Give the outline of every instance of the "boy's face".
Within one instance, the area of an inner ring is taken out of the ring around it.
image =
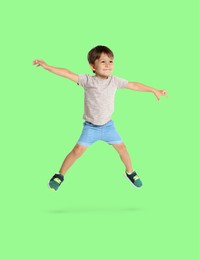
[[[94,64],[90,64],[91,69],[95,71],[96,76],[106,79],[112,72],[114,68],[113,62],[113,58],[108,56],[107,54],[103,53],[102,53],[99,59],[95,60],[95,62]]]

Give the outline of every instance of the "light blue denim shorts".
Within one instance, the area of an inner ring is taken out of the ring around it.
[[[109,144],[116,144],[123,143],[123,142],[115,127],[113,120],[110,120],[110,121],[103,125],[95,125],[89,122],[85,121],[83,124],[83,129],[80,137],[77,143],[77,144],[85,146],[89,146],[96,142],[96,141],[101,140],[108,143]]]

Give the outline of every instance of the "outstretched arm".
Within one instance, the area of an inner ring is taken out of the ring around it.
[[[33,61],[33,65],[37,65],[36,67],[42,66],[45,69],[53,73],[66,78],[75,82],[78,83],[78,75],[72,72],[67,69],[63,68],[58,68],[51,66],[47,64],[42,60],[37,59]]]
[[[130,82],[124,87],[126,88],[137,91],[148,92],[152,92],[157,98],[159,102],[160,100],[160,96],[167,96],[167,94],[166,90],[158,90],[154,88],[147,86],[141,83],[135,82]]]

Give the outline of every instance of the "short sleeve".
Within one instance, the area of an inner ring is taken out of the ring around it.
[[[118,89],[123,88],[128,84],[128,80],[114,76],[114,83]]]
[[[78,76],[78,80],[77,84],[83,87],[85,87],[88,81],[88,76],[85,74],[79,74]]]

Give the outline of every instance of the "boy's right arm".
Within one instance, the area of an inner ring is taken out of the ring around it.
[[[45,69],[53,73],[58,75],[69,79],[70,80],[75,81],[73,82],[78,83],[78,75],[72,72],[67,69],[63,68],[59,68],[51,66],[47,64],[42,60],[37,59],[33,61],[33,65],[35,65],[37,64],[36,68],[37,67],[41,66]]]

